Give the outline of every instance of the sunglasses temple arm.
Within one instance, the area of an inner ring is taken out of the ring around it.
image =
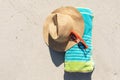
[[[71,32],[72,35],[73,33],[76,38],[75,42],[78,42],[76,43],[82,42],[82,43],[84,46],[86,50],[88,47],[85,42],[76,32],[72,31]]]

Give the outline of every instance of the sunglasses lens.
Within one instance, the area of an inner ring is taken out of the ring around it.
[[[76,40],[76,36],[73,34],[70,35],[70,36],[72,40]]]
[[[81,42],[78,43],[79,48],[84,49],[85,49],[85,45]]]

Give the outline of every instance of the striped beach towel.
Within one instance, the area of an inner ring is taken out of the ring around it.
[[[64,67],[65,71],[70,72],[85,72],[83,73],[88,72],[92,72],[94,68],[94,63],[92,59],[92,48],[93,50],[92,43],[92,26],[93,28],[92,24],[93,14],[91,10],[87,8],[77,8],[77,10],[81,13],[84,20],[84,33],[82,37],[85,42],[86,43],[88,47],[87,49],[83,49],[78,46],[78,44],[76,44],[69,49],[65,52],[65,61],[64,65],[65,65]],[[82,45],[81,46],[82,48]]]

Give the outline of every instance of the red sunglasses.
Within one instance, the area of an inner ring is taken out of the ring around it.
[[[85,42],[75,31],[71,31],[71,32],[70,36],[72,40],[79,44],[80,42],[84,47],[84,49],[87,49],[88,47]]]

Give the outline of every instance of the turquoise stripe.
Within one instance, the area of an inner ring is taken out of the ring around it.
[[[78,50],[79,49],[75,50],[67,51],[66,54],[71,54],[70,52],[72,51],[73,53],[74,51],[76,52],[72,54],[83,54],[84,54],[83,50]],[[90,52],[92,50],[90,49],[88,50],[84,50],[86,52]]]
[[[90,57],[66,57],[66,60],[81,60],[90,59]]]
[[[72,56],[76,57],[77,56],[82,56],[83,57],[85,55],[81,54],[66,54],[67,57],[71,57]],[[87,53],[87,56],[91,56],[91,54],[89,53]]]
[[[78,45],[79,44],[76,44],[70,48],[72,50],[78,48],[79,48]],[[91,46],[91,47],[88,48],[88,49],[91,48],[92,46],[92,44],[91,44],[87,42],[87,45],[90,46]],[[86,50],[87,50],[87,49],[86,49]]]
[[[85,41],[87,45],[91,45],[92,42],[90,41]]]
[[[86,22],[85,26],[84,35],[87,35],[92,36],[92,27],[91,29],[92,25],[92,21],[91,17],[87,15],[87,16],[84,14],[82,14],[85,24]]]
[[[90,61],[90,59],[86,59],[88,60],[65,60],[65,62],[83,62]]]
[[[64,61],[90,61],[90,58],[85,58],[87,59],[83,58],[85,59],[79,58],[68,58]]]
[[[69,54],[66,53],[65,55],[66,57],[71,56],[84,56],[84,53],[75,53],[73,54],[67,53]],[[85,53],[86,54],[89,56],[91,56],[91,53]]]
[[[92,38],[83,37],[84,40],[86,41],[87,40],[91,41]]]
[[[74,58],[79,57],[84,57],[82,58],[90,57],[92,55],[90,54],[87,53],[83,54],[78,54],[74,55],[68,54],[65,56]]]
[[[86,58],[84,59],[89,58],[92,56],[90,55],[86,54],[88,55],[76,55],[78,56],[74,55],[75,56],[71,55],[67,55],[66,59],[67,58]]]
[[[90,58],[83,58],[85,59],[79,58],[68,58],[64,60],[67,61],[90,61]]]
[[[77,8],[78,11],[82,13],[87,13],[91,15],[94,13],[88,8]]]
[[[91,38],[91,36],[89,35],[83,35],[83,37],[87,37]]]
[[[91,56],[92,55],[86,55],[88,54],[84,55],[80,56],[81,55],[77,56],[69,56],[65,57],[65,60],[72,59],[70,60],[74,59],[78,60],[83,59],[88,59],[89,58],[90,60]]]
[[[70,47],[74,49],[75,48],[79,48],[77,43],[76,45],[75,45],[72,47]],[[88,46],[93,46],[91,44],[89,45],[89,42],[88,45]],[[89,48],[88,47],[88,49],[89,49]]]

